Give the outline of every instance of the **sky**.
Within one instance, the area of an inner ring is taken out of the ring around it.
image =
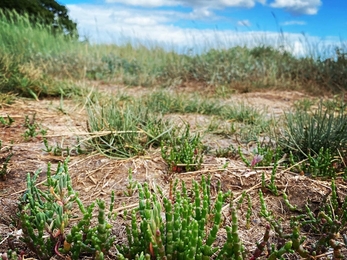
[[[120,43],[127,41],[144,44],[151,46],[160,45],[180,51],[199,51],[211,48],[226,48],[237,45],[244,45],[253,46],[261,44],[268,44],[276,47],[281,46],[297,55],[303,55],[321,49],[324,53],[347,40],[347,0],[342,0],[56,0],[61,4],[65,5],[69,11],[70,18],[77,22],[80,35],[95,43]]]

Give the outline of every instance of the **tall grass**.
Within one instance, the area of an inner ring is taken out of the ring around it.
[[[347,61],[346,50],[337,47],[335,58],[323,61],[313,55],[299,58],[294,56],[283,48],[281,50],[261,44],[255,48],[240,47],[240,46],[227,49],[210,49],[200,54],[185,53],[181,54],[173,51],[168,51],[162,46],[147,47],[145,43],[135,45],[130,43],[121,45],[91,44],[87,41],[83,42],[68,38],[62,35],[54,35],[49,27],[40,24],[32,25],[27,16],[20,16],[14,12],[9,19],[0,12],[0,83],[2,88],[6,91],[15,88],[19,93],[36,97],[40,95],[57,95],[61,93],[62,84],[57,84],[56,80],[105,80],[132,86],[136,85],[149,86],[157,85],[166,86],[178,85],[186,82],[198,82],[205,85],[222,86],[241,92],[270,88],[302,90],[319,93],[323,91],[336,92],[347,89]]]

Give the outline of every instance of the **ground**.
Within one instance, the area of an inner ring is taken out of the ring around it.
[[[223,191],[232,190],[236,202],[244,190],[251,195],[253,207],[252,221],[249,230],[245,226],[245,219],[246,209],[239,214],[239,234],[244,245],[249,252],[254,252],[257,242],[261,241],[267,224],[266,220],[258,216],[260,205],[258,191],[261,186],[261,173],[265,171],[267,179],[271,172],[271,167],[250,169],[236,156],[225,158],[217,158],[211,155],[205,155],[203,167],[198,171],[176,174],[168,174],[168,167],[161,157],[159,150],[150,150],[146,155],[125,160],[114,160],[94,152],[79,155],[71,154],[69,164],[69,171],[73,181],[73,187],[78,192],[83,202],[88,205],[97,198],[102,198],[109,202],[111,191],[116,191],[114,211],[118,215],[113,224],[113,231],[117,238],[117,243],[126,241],[123,213],[124,209],[132,209],[138,205],[137,193],[130,197],[124,195],[128,181],[128,171],[130,167],[133,172],[133,179],[141,183],[147,182],[150,187],[160,186],[164,192],[168,193],[170,180],[177,178],[186,181],[188,185],[194,180],[200,180],[201,176],[211,174],[213,187],[220,179]],[[43,129],[47,129],[47,137],[51,144],[58,144],[62,147],[72,147],[78,143],[77,135],[81,143],[89,138],[86,122],[87,120],[83,103],[65,99],[62,104],[60,99],[44,99],[37,101],[31,99],[17,98],[14,104],[3,106],[0,110],[0,116],[10,115],[15,121],[10,127],[0,127],[0,139],[4,148],[12,145],[14,154],[10,162],[6,179],[0,182],[0,253],[5,252],[9,247],[8,235],[16,230],[13,221],[17,207],[18,200],[26,189],[26,175],[42,168],[40,182],[44,180],[48,162],[52,163],[52,169],[66,158],[66,153],[56,157],[50,153],[45,152],[42,137],[36,137],[25,140],[23,136],[25,129],[24,124],[26,115],[32,116],[36,113],[36,120]],[[297,205],[299,209],[303,208],[307,200],[319,203],[330,192],[330,182],[311,178],[291,172],[290,169],[279,169],[276,181],[280,192],[286,191],[292,204]],[[268,91],[240,94],[227,93],[222,102],[230,102],[241,101],[261,109],[265,108],[269,116],[279,116],[289,109],[297,100],[311,97],[298,92],[285,92]],[[282,196],[275,196],[267,191],[264,196],[269,210],[273,211],[277,217],[282,219],[283,226],[287,228],[290,215],[294,214],[283,203]],[[127,88],[95,83],[95,87],[103,91],[107,91],[115,95],[121,90],[131,95],[139,95],[151,89],[143,88]],[[209,121],[209,116],[192,115],[178,115],[195,127],[199,127]],[[231,141],[227,138],[220,140],[205,137],[204,141],[216,146],[228,146]],[[35,257],[23,244],[15,240],[16,247],[22,248],[27,257]],[[200,91],[200,89],[187,86],[172,91]],[[345,195],[347,188],[344,183],[338,183],[339,190]],[[224,209],[224,217],[228,221],[228,205]],[[286,255],[286,259],[299,259],[297,255]],[[218,239],[222,240],[225,235],[221,232]],[[329,257],[331,252],[319,258]],[[247,145],[244,150],[247,154]]]

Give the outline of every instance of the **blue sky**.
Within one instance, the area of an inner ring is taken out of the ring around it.
[[[227,47],[231,45],[242,44],[255,45],[261,43],[276,45],[283,44],[283,36],[286,48],[297,54],[301,54],[308,51],[307,40],[311,49],[318,44],[326,46],[338,44],[347,39],[347,0],[342,0],[57,0],[68,8],[70,17],[78,23],[80,34],[85,35],[93,42],[118,43],[123,40],[131,39],[149,43],[163,43],[167,46],[186,49],[198,46],[202,48],[207,47]],[[278,32],[283,31],[282,38]]]

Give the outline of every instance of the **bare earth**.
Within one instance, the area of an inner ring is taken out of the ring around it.
[[[126,241],[123,213],[124,207],[131,209],[137,206],[137,192],[131,198],[124,195],[125,188],[128,182],[128,168],[133,169],[133,179],[141,183],[147,182],[152,187],[159,185],[164,191],[168,192],[170,180],[177,178],[187,181],[188,185],[194,180],[200,180],[201,176],[210,174],[212,178],[212,185],[216,185],[217,181],[221,181],[223,190],[231,190],[234,194],[235,202],[245,190],[252,196],[253,211],[251,227],[246,230],[245,221],[246,208],[242,209],[239,218],[239,233],[244,245],[249,252],[253,252],[257,242],[261,241],[267,222],[258,216],[260,205],[258,191],[261,186],[261,173],[266,172],[266,177],[270,177],[271,169],[262,168],[251,170],[238,158],[216,158],[210,155],[205,158],[202,170],[180,174],[168,174],[168,167],[161,157],[159,150],[151,150],[145,156],[124,160],[113,160],[94,152],[83,155],[71,155],[69,165],[69,171],[73,181],[73,188],[79,192],[79,196],[86,205],[98,198],[104,198],[108,204],[112,189],[116,192],[114,211],[120,216],[113,221],[113,231],[117,238],[117,243]],[[58,99],[36,101],[29,99],[19,99],[13,104],[0,108],[0,117],[9,115],[16,121],[9,127],[0,127],[0,139],[3,143],[3,147],[10,146],[12,141],[14,155],[10,161],[7,179],[0,182],[0,253],[6,252],[9,247],[7,239],[8,235],[16,230],[12,223],[17,207],[17,201],[26,189],[26,176],[28,172],[32,173],[38,169],[42,169],[41,180],[44,180],[48,162],[52,162],[52,168],[56,167],[57,163],[64,160],[67,156],[54,156],[43,151],[44,147],[41,136],[25,141],[22,135],[25,131],[24,122],[25,115],[33,115],[35,112],[37,121],[44,129],[48,129],[47,135],[50,144],[58,143],[63,147],[76,145],[78,135],[81,141],[88,139],[86,128],[86,116],[83,104],[69,100],[64,100],[64,107],[65,114],[59,110],[60,104]],[[292,204],[302,209],[308,199],[318,204],[330,190],[331,183],[298,175],[285,169],[279,169],[276,182],[280,190],[287,193]],[[284,92],[269,91],[260,93],[230,94],[230,98],[222,100],[226,103],[230,102],[241,101],[261,109],[266,108],[268,114],[278,116],[291,107],[295,101],[308,96],[298,92]],[[276,197],[270,193],[265,193],[264,197],[268,207],[277,217],[282,219],[284,228],[289,226],[288,220],[292,214],[284,204],[281,196]],[[105,85],[95,87],[116,94],[119,89],[129,94],[138,94],[151,90],[142,88],[120,88]],[[193,125],[198,126],[207,123],[210,117],[198,115],[179,115]],[[15,241],[15,247],[24,249],[27,259],[36,257],[19,241]],[[343,183],[338,183],[338,188],[344,197],[347,192],[347,186]],[[230,223],[228,206],[224,207],[224,215],[226,224]],[[296,255],[286,254],[286,259],[301,259]],[[220,241],[226,237],[223,229],[219,234]],[[176,91],[198,91],[187,88]],[[217,140],[204,140],[220,145]],[[115,259],[111,255],[115,253],[113,248],[108,259]],[[328,254],[319,259],[330,259]],[[4,147],[0,154],[0,160],[4,153]],[[229,166],[223,168],[227,161]],[[228,139],[220,141],[228,143]]]

